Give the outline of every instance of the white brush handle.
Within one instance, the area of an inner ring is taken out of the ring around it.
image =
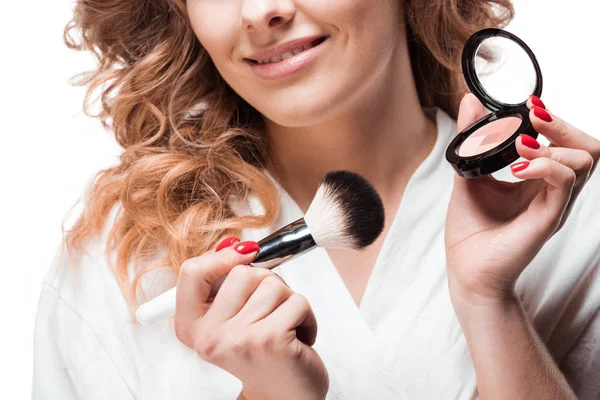
[[[145,326],[150,325],[160,320],[168,318],[175,314],[176,292],[177,287],[174,287],[147,302],[139,307],[136,312],[136,318],[139,323]]]

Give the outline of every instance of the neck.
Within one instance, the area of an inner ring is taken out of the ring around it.
[[[428,119],[420,105],[412,74],[407,45],[397,47],[395,53],[390,59],[390,64],[383,75],[375,78],[379,82],[368,86],[373,88],[370,93],[358,93],[347,102],[353,105],[345,109],[332,119],[315,125],[289,128],[266,121],[266,130],[270,143],[270,163],[266,168],[306,213],[321,180],[328,171],[341,169],[356,172],[370,181],[386,203],[386,199],[397,199],[402,193],[406,183],[414,171],[430,152],[435,142],[437,130],[434,123]]]

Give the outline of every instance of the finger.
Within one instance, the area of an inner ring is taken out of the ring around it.
[[[211,316],[214,320],[221,321],[226,321],[237,315],[244,306],[250,297],[260,285],[263,280],[273,274],[270,270],[262,268],[256,268],[245,265],[239,265],[233,268],[223,283],[210,308],[207,313],[207,317]]]
[[[218,252],[228,247],[231,247],[240,243],[240,239],[236,237],[227,237],[218,244],[214,250],[214,252]],[[213,299],[221,286],[227,275],[223,275],[214,282],[211,286],[211,290],[208,297],[209,301]]]
[[[256,256],[257,252],[244,255],[239,253],[232,248],[227,248],[217,252],[207,252],[201,256],[188,259],[181,266],[177,282],[176,307],[175,320],[184,321],[196,320],[205,314],[209,307],[208,299],[212,284],[222,276],[226,274],[235,266],[241,264],[249,264]]]
[[[297,293],[293,293],[290,297],[269,315],[256,324],[264,324],[268,330],[276,329],[296,330],[296,337],[302,342],[311,347],[315,342],[317,333],[317,321],[308,301],[305,297]]]
[[[550,148],[542,145],[529,135],[522,134],[516,142],[517,151],[521,157],[531,160],[538,158],[547,157],[560,163],[575,171],[577,178],[575,184],[576,188],[582,187],[588,180],[594,162],[593,158],[588,152],[584,150],[559,147],[554,147]]]
[[[547,110],[547,108],[543,101],[538,97],[534,95],[530,95],[526,103],[527,107],[530,109],[534,106],[536,106],[542,108],[542,109]]]
[[[222,285],[224,281],[227,277],[227,275],[225,275],[221,277],[212,285],[211,290],[209,295],[209,299],[213,299],[216,295]],[[283,279],[279,275],[272,271],[271,271],[274,275],[278,277],[286,286],[288,286]]]
[[[548,184],[546,188],[546,193],[540,192],[536,197],[533,202],[542,202],[543,204],[550,213],[549,217],[554,218],[562,216],[567,206],[572,193],[576,177],[575,172],[566,166],[554,160],[545,157],[517,163],[510,166],[514,176],[525,180],[542,179]]]
[[[457,126],[458,132],[462,131],[487,114],[485,108],[476,96],[471,93],[467,93],[462,99],[459,108],[459,112],[457,120]]]
[[[263,279],[256,290],[252,294],[246,303],[235,318],[241,318],[246,324],[250,324],[260,320],[266,317],[291,296],[294,293],[277,275],[273,274]]]
[[[218,244],[214,250],[214,252],[218,252],[228,247],[230,247],[239,243],[240,239],[237,237],[228,237],[219,242]]]
[[[584,150],[591,154],[595,162],[600,158],[600,141],[576,128],[540,107],[533,106],[530,111],[530,118],[534,129],[539,133],[543,135],[553,144],[558,147],[563,147]]]

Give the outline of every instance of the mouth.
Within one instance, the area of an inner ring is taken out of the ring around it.
[[[275,64],[291,58],[296,56],[319,45],[325,41],[329,36],[323,36],[316,39],[308,44],[294,48],[282,54],[272,57],[268,59],[260,60],[251,59],[247,58],[246,60],[252,64],[256,65],[271,64]]]

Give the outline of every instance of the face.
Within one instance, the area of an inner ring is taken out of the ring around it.
[[[189,16],[196,35],[226,82],[244,99],[261,113],[266,119],[283,126],[295,127],[316,124],[348,109],[366,95],[375,91],[389,78],[398,41],[403,39],[404,32],[401,28],[401,0],[188,0],[187,4]]]

